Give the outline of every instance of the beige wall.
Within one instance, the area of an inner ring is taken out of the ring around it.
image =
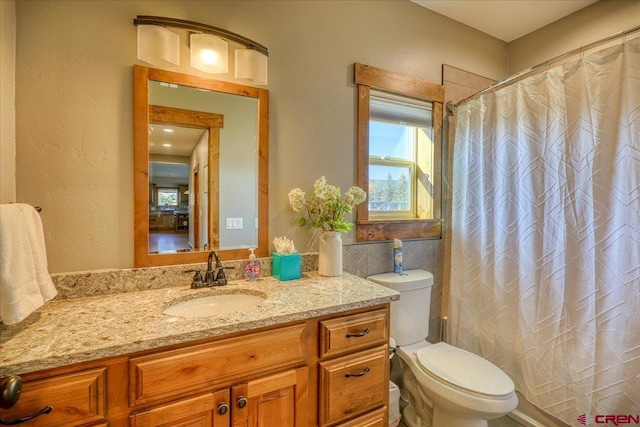
[[[560,55],[622,31],[640,25],[640,0],[601,0],[588,7],[580,10],[564,18],[528,35],[522,37],[510,43],[508,47],[509,55],[509,74],[513,74],[546,61]],[[630,36],[635,37],[640,36],[640,31]]]
[[[0,1],[0,203],[16,202],[15,155],[16,151],[15,144],[15,20],[15,1]]]
[[[507,44],[406,1],[33,1],[17,1],[16,121],[17,161],[17,192],[19,201],[42,206],[50,273],[133,266],[133,177],[132,65],[139,62],[136,57],[136,30],[132,22],[136,15],[159,15],[192,20],[235,31],[269,47],[270,133],[270,236],[291,236],[300,250],[305,250],[308,237],[291,219],[286,193],[295,186],[311,189],[316,177],[325,174],[330,183],[346,188],[355,182],[355,94],[351,64],[359,62],[440,83],[443,62],[496,80],[506,75]],[[185,65],[179,71],[197,73]],[[343,240],[352,243],[351,234]]]

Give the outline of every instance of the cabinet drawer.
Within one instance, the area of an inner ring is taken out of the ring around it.
[[[301,324],[270,331],[251,334],[219,341],[132,359],[129,361],[130,405],[147,403],[193,391],[211,388],[230,380],[235,380],[261,372],[304,362],[305,358],[305,325]]]
[[[370,312],[351,315],[320,322],[320,358],[328,357],[359,349],[376,344],[388,343],[388,319],[387,310],[378,310]]]
[[[223,405],[229,405],[229,391],[226,389],[218,392],[195,397],[180,401],[164,405],[142,412],[134,414],[130,416],[130,427],[184,426],[195,427],[228,426],[230,418],[230,410],[220,414],[219,408]]]
[[[376,348],[319,363],[320,393],[320,425],[326,426],[352,417],[385,405],[388,398],[388,383],[387,379],[388,355],[388,344]]]
[[[334,427],[388,427],[388,417],[386,413],[386,407],[384,407],[368,413],[355,419],[337,425]]]
[[[28,426],[67,427],[106,420],[106,409],[105,386],[106,367],[90,370],[24,383],[19,401],[13,408],[6,410],[0,410],[0,418],[5,421],[30,415],[39,411],[46,406],[53,406],[53,411],[48,414],[42,415],[28,422]]]

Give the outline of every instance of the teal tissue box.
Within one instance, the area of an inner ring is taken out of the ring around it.
[[[282,254],[272,253],[272,275],[279,280],[283,281],[299,279],[301,276],[301,257],[299,253],[291,254]]]

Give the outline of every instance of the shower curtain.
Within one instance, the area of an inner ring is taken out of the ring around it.
[[[453,166],[450,335],[452,344],[479,354],[505,370],[528,401],[572,426],[607,419],[602,416],[640,415],[640,38],[552,68],[457,107]]]

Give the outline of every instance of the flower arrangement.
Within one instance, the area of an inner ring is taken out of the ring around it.
[[[327,231],[348,232],[354,224],[344,220],[344,215],[352,212],[354,206],[366,200],[366,192],[357,186],[351,186],[342,197],[340,188],[327,184],[325,177],[321,176],[314,184],[315,195],[309,200],[305,198],[305,193],[299,188],[292,189],[288,194],[290,205],[295,212],[299,214],[298,224],[308,229],[314,228],[314,237],[316,231]]]

